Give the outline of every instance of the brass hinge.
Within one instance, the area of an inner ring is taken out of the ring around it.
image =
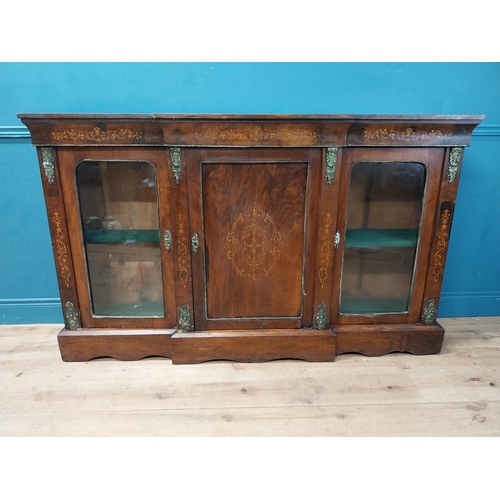
[[[167,251],[170,251],[172,246],[172,238],[170,230],[166,229],[164,235],[164,244]]]
[[[180,183],[182,173],[181,152],[181,148],[170,148],[170,153],[172,165],[172,169],[176,185],[179,185]]]
[[[337,249],[338,249],[340,242],[340,234],[339,230],[337,230],[334,237],[334,248]]]
[[[199,246],[198,236],[197,233],[193,233],[191,240],[192,249],[194,254],[196,254],[198,250]]]

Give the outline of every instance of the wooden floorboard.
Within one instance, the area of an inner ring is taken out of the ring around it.
[[[308,363],[300,361],[276,361],[265,363],[210,362],[197,365],[173,365],[169,359],[155,358],[127,362],[105,359],[81,363],[65,363],[60,359],[56,336],[62,325],[0,325],[0,365],[1,373],[0,436],[500,436],[500,317],[488,318],[457,318],[440,320],[446,331],[441,355],[420,356],[396,354],[375,358],[349,354],[338,356],[334,363]]]

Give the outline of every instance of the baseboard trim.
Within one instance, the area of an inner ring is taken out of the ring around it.
[[[0,299],[0,324],[41,324],[45,323],[52,324],[59,324],[64,322],[62,312],[61,302],[59,298],[30,298],[22,299],[18,298],[16,299]]]
[[[500,291],[495,292],[457,293],[452,292],[446,293],[442,293],[439,304],[438,313],[438,318],[455,317],[488,316],[500,316]]]

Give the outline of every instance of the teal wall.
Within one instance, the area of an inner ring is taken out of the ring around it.
[[[469,316],[500,315],[500,125],[500,63],[170,63],[0,63],[0,323],[60,323],[62,319],[49,234],[35,149],[30,143],[29,135],[15,115],[21,112],[122,113],[283,113],[452,114],[486,114],[487,118],[473,135],[471,147],[466,149],[438,316]]]

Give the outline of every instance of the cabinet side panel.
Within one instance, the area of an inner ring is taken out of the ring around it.
[[[76,287],[76,283],[65,209],[63,199],[59,166],[56,148],[37,148],[48,218],[57,276],[66,328],[75,329],[81,326],[80,309]]]
[[[441,179],[441,184],[434,228],[434,234],[431,246],[423,301],[420,322],[426,324],[434,323],[439,303],[445,264],[449,241],[462,160],[463,154],[463,148],[449,148],[446,153]]]

